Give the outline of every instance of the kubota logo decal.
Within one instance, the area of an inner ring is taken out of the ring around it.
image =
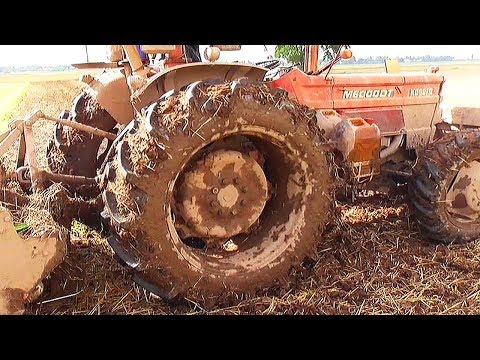
[[[363,90],[351,90],[343,89],[343,99],[351,99],[374,98],[383,98],[394,97],[394,90],[390,89],[385,89]]]
[[[433,94],[433,88],[413,88],[415,89],[410,89],[409,94],[409,96],[413,97],[426,96],[432,96]]]

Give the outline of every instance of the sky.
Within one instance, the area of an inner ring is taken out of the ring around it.
[[[86,62],[86,53],[84,45],[0,45],[0,66],[51,65],[66,65],[81,62]],[[449,55],[459,59],[472,58],[470,57],[480,58],[480,45],[351,45],[352,53],[358,58],[372,56],[381,56],[396,57],[430,55]],[[254,61],[261,61],[274,54],[275,45],[242,45],[242,51],[222,52],[219,61],[247,60]],[[106,61],[106,45],[88,45],[89,61]],[[206,45],[201,45],[200,49],[202,54]]]

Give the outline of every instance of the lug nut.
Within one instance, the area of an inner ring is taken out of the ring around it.
[[[219,193],[219,189],[215,187],[212,189],[212,193],[216,195],[217,194]]]
[[[244,206],[246,204],[246,200],[244,199],[243,198],[240,202],[240,205]]]
[[[225,185],[229,182],[226,181],[228,180],[224,178],[224,179],[221,180],[221,182],[224,186]]]
[[[242,192],[245,193],[247,192],[247,188],[244,186],[242,186],[241,189]]]
[[[237,215],[237,210],[231,210],[231,214],[233,215]]]

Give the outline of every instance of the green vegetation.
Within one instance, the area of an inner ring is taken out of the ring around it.
[[[72,224],[71,228],[72,234],[79,237],[86,237],[90,230],[89,229],[87,226],[81,223],[76,220],[73,220],[71,226]]]
[[[292,63],[297,64],[302,68],[304,67],[304,61],[305,45],[277,45],[275,51],[275,56],[278,58],[283,58],[288,61]]]
[[[27,229],[29,228],[29,225],[22,223],[15,225],[15,229],[17,233]]]
[[[305,45],[277,45],[275,51],[275,56],[278,57],[283,58],[295,64],[299,64],[302,69],[304,67]],[[319,45],[322,53],[320,55],[323,61],[327,62],[333,60],[335,56],[339,49],[343,45]],[[350,48],[350,45],[345,45],[346,48]]]
[[[275,51],[275,56],[286,60],[297,65],[303,69],[304,65],[305,45],[277,45]],[[453,56],[438,56],[424,55],[422,56],[414,56],[398,57],[399,62],[407,64],[411,63],[450,62],[454,62],[455,60]],[[339,64],[383,64],[385,60],[390,57],[385,56],[377,56],[375,57],[371,56],[364,58],[356,58],[353,52],[353,58],[346,60],[342,59]],[[332,60],[341,45],[319,45],[321,52],[319,55],[322,62],[327,62]],[[350,48],[350,46],[346,44],[346,48]]]

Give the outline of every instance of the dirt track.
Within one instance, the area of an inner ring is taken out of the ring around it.
[[[480,313],[480,246],[478,242],[463,246],[451,246],[433,245],[423,241],[402,197],[376,195],[362,199],[354,205],[338,204],[338,220],[331,224],[317,246],[314,258],[304,262],[302,271],[292,274],[291,282],[264,291],[249,299],[225,299],[222,306],[206,309],[191,301],[172,306],[152,297],[129,280],[128,275],[115,261],[105,241],[95,232],[76,225],[72,237],[75,245],[67,260],[52,277],[57,287],[46,292],[39,302],[67,296],[67,298],[29,307],[28,312],[32,314],[175,314],[194,313],[239,314],[403,314]],[[20,113],[24,114],[39,106],[46,114],[55,115],[61,110],[69,107],[80,86],[78,82],[33,83],[20,108]],[[40,157],[44,157],[45,148],[53,126],[39,125],[35,128]]]

